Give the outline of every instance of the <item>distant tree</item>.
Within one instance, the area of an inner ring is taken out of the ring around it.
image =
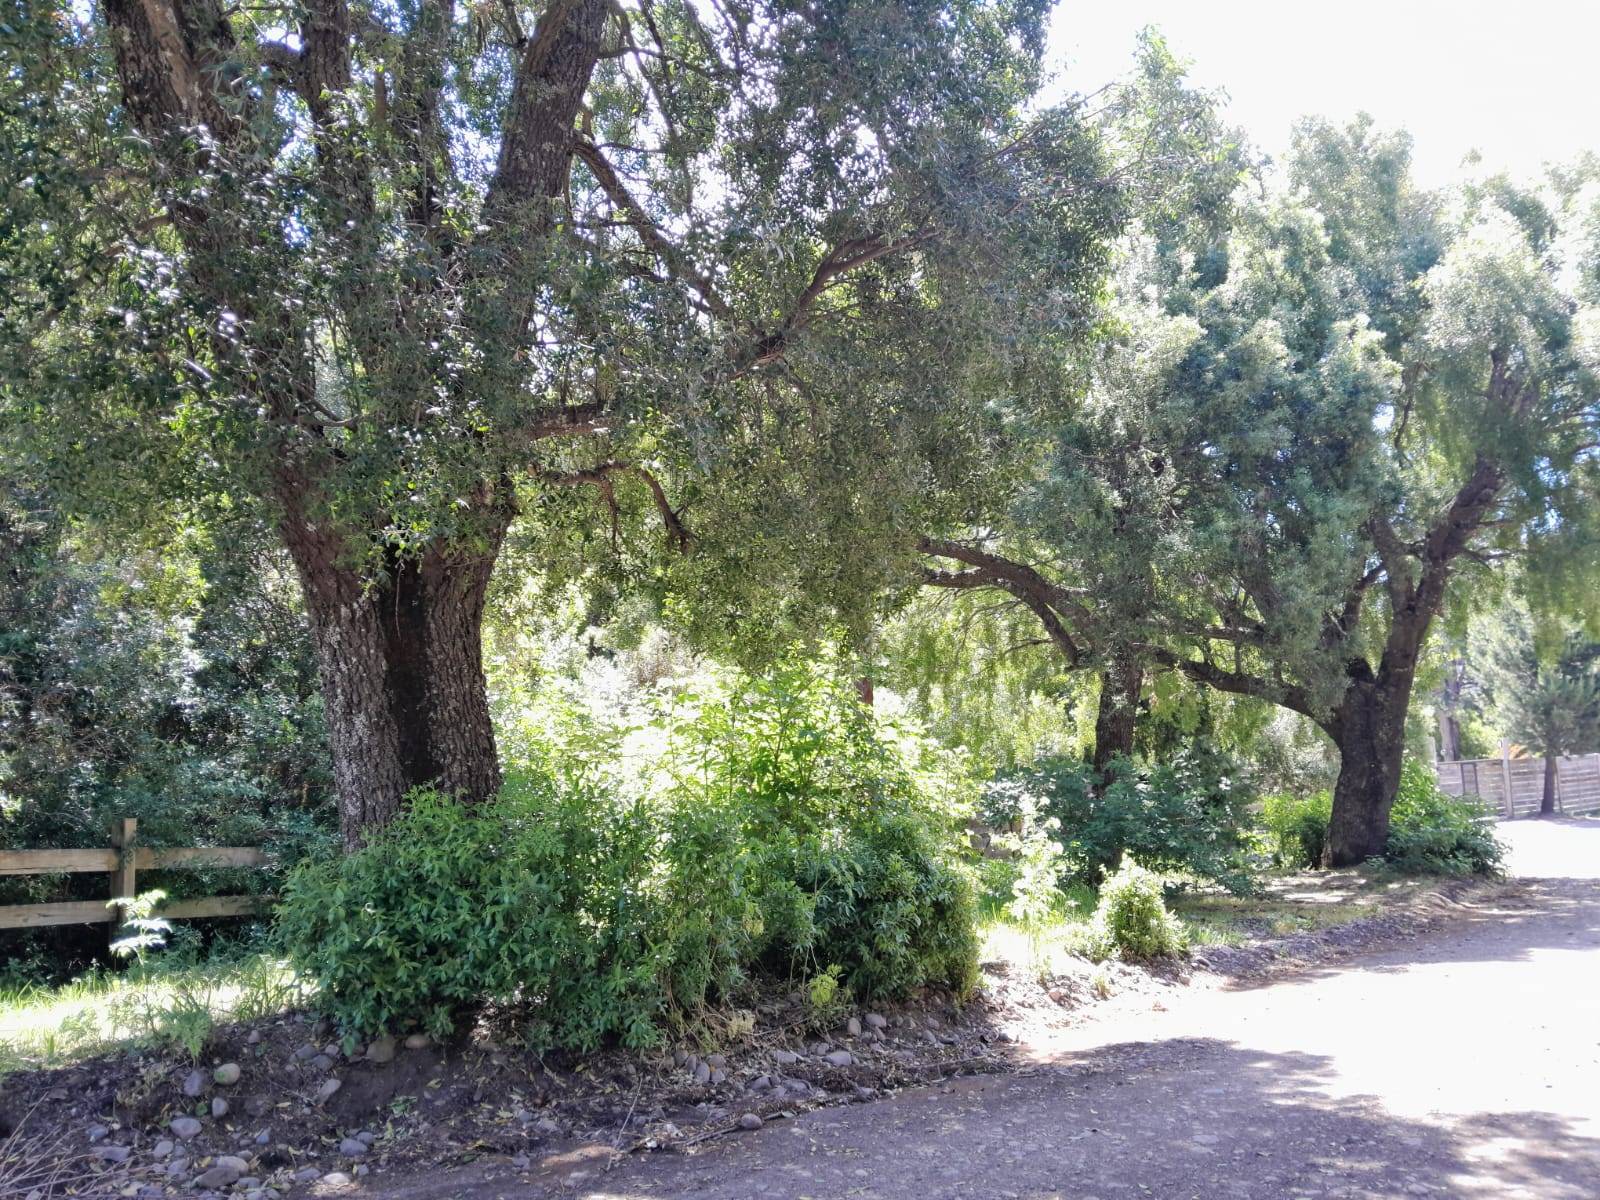
[[[1578,629],[1561,631],[1540,640],[1523,613],[1511,610],[1491,645],[1485,669],[1491,703],[1504,733],[1546,759],[1540,815],[1554,815],[1556,808],[1559,757],[1600,748],[1600,645]]]
[[[481,800],[501,783],[479,647],[489,581],[509,537],[543,559],[588,562],[658,521],[667,553],[631,569],[646,586],[677,570],[701,625],[763,625],[762,587],[827,613],[865,602],[881,590],[886,546],[907,513],[933,513],[978,488],[992,380],[1025,372],[1039,351],[1088,328],[1123,190],[1094,130],[1075,106],[1033,111],[1048,5],[1041,0],[929,0],[908,4],[566,0],[481,6],[318,0],[270,13],[211,0],[107,0],[92,9],[46,0],[17,0],[0,95],[8,215],[1,227],[0,419],[23,459],[79,512],[123,515],[204,498],[246,497],[267,507],[297,570],[316,647],[346,842],[391,818],[417,783]]]

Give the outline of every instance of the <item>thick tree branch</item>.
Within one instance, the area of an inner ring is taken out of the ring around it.
[[[691,263],[687,255],[666,236],[629,192],[616,170],[596,145],[587,139],[581,139],[574,144],[577,157],[583,161],[614,205],[626,215],[627,221],[643,242],[666,266],[671,275],[694,289],[708,311],[720,319],[732,322],[733,310],[720,296],[711,280]]]
[[[1316,710],[1306,690],[1300,686],[1276,681],[1242,671],[1225,669],[1205,660],[1193,659],[1177,654],[1165,647],[1153,644],[1140,644],[1137,648],[1158,663],[1181,672],[1194,681],[1224,691],[1265,700],[1290,709],[1320,723],[1323,718]]]
[[[926,567],[919,580],[926,586],[959,589],[993,587],[1012,595],[1032,611],[1071,665],[1078,666],[1086,659],[1086,651],[1068,627],[1067,617],[1077,620],[1080,634],[1089,628],[1089,615],[1068,590],[1053,584],[1032,568],[962,543],[922,538],[917,545],[923,553],[964,562],[975,569],[963,571],[946,571]]]
[[[659,479],[651,472],[634,464],[611,461],[570,472],[538,471],[538,477],[548,483],[559,486],[592,486],[597,488],[607,503],[612,515],[614,537],[619,511],[615,499],[613,475],[627,475],[638,479],[646,485],[668,535],[680,553],[688,554],[693,546],[693,535],[681,518],[680,512],[673,508]]]

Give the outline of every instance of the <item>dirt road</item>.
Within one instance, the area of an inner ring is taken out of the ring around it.
[[[607,1200],[730,1200],[1016,1198],[1067,1200],[1446,1196],[1522,1200],[1594,1200],[1600,1196],[1600,820],[1507,825],[1515,873],[1534,881],[1516,901],[1479,905],[1418,944],[1345,962],[1264,987],[1195,993],[1168,1012],[1123,1013],[1030,1051],[1038,1063],[1029,1075],[969,1079],[871,1104],[823,1110],[711,1143],[701,1154],[633,1158],[607,1172],[598,1164],[549,1194]],[[387,1200],[540,1196],[543,1186],[463,1172],[380,1184]]]

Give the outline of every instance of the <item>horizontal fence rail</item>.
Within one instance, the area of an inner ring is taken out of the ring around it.
[[[1511,757],[1508,751],[1497,758],[1436,761],[1435,768],[1441,790],[1450,795],[1479,797],[1506,819],[1537,815],[1541,809],[1545,780],[1545,759],[1541,757]],[[1577,756],[1562,756],[1556,760],[1556,811],[1570,814],[1600,811],[1600,753]]]
[[[137,876],[139,871],[179,869],[258,868],[267,865],[266,855],[259,847],[214,847],[152,848],[136,846],[137,820],[128,817],[117,823],[110,848],[80,849],[0,850],[0,877],[73,873],[106,873],[110,879],[108,899],[0,906],[0,929],[22,929],[68,924],[110,924],[114,930],[123,923],[126,905],[137,896]],[[270,896],[228,895],[167,901],[159,905],[154,915],[170,920],[257,915],[273,902]]]

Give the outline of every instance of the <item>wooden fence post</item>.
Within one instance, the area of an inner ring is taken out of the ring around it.
[[[114,942],[126,916],[126,902],[131,902],[137,895],[136,887],[137,877],[136,864],[137,818],[123,818],[114,824],[112,834],[112,847],[119,852],[118,864],[111,874],[111,901],[123,901],[110,906],[111,937]]]
[[[1512,788],[1512,779],[1509,741],[1503,739],[1500,744],[1500,755],[1507,819],[1515,818],[1515,798]]]

